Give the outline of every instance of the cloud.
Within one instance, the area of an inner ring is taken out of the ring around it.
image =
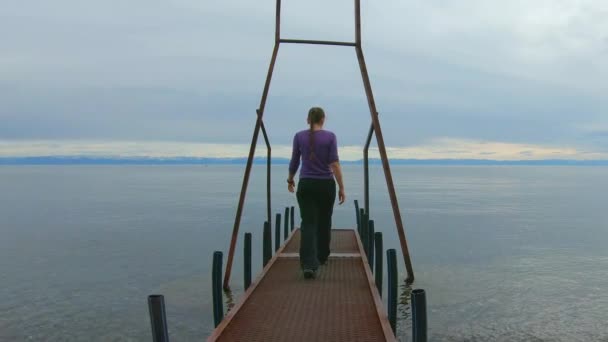
[[[7,2],[0,14],[0,40],[3,44],[0,59],[0,139],[200,142],[223,144],[246,144],[250,137],[268,66],[274,35],[274,2],[229,1],[219,2],[186,0],[155,2],[139,0],[86,3],[70,0],[58,0],[51,3]],[[386,142],[395,146],[427,146],[434,136],[459,137],[465,141],[500,141],[514,145],[569,146],[580,151],[606,149],[606,140],[578,127],[604,124],[608,106],[608,25],[608,2],[595,0],[487,1],[483,0],[407,1],[363,2],[363,45]],[[281,45],[266,108],[265,121],[275,145],[289,144],[293,132],[303,128],[306,110],[314,104],[327,108],[329,123],[344,145],[357,145],[364,141],[369,123],[369,113],[353,48]],[[352,40],[353,36],[352,0],[283,1],[283,35],[292,38]]]
[[[577,160],[594,159],[603,159],[608,158],[608,153],[586,151],[586,153],[575,148],[563,146],[551,146],[527,144],[521,144],[502,142],[473,140],[449,138],[437,138],[423,144],[409,147],[393,147],[389,149],[390,158],[419,159],[481,159],[504,160],[529,160],[552,159],[573,159]]]
[[[142,141],[54,141],[40,141],[0,141],[0,157],[55,156],[127,157],[146,157],[161,158],[184,157],[230,158],[247,157],[250,146],[243,144],[217,144],[174,142]],[[485,141],[478,141],[449,138],[437,138],[423,144],[399,147],[387,147],[388,158],[397,159],[472,159],[517,160],[563,159],[576,160],[608,159],[608,153],[578,150],[571,147],[560,147]],[[363,158],[361,146],[345,145],[338,148],[342,160],[358,160]],[[291,158],[291,145],[276,145],[272,147],[272,157]],[[259,143],[255,156],[266,156],[266,148]],[[379,158],[378,148],[373,146],[370,150],[370,158]]]

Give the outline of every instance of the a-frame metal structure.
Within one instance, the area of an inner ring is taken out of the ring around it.
[[[372,89],[366,66],[361,43],[361,11],[360,0],[354,0],[355,18],[355,42],[288,39],[281,38],[281,0],[276,0],[275,42],[267,75],[259,107],[256,111],[257,117],[247,161],[232,234],[223,285],[224,289],[229,289],[229,283],[244,203],[258,138],[261,129],[267,148],[267,222],[272,223],[271,210],[271,190],[270,185],[271,147],[263,121],[263,117],[268,94],[275,64],[281,43],[310,44],[354,47],[358,61],[371,117],[371,124],[364,148],[364,175],[365,211],[369,214],[369,172],[368,153],[372,137],[375,134],[385,176],[394,217],[407,272],[406,282],[411,284],[414,280],[414,275],[402,219],[395,190],[392,176]]]

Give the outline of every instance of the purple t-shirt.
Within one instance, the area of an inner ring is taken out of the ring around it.
[[[302,167],[300,173],[300,178],[327,179],[333,179],[333,174],[330,164],[339,160],[337,149],[337,140],[334,133],[326,130],[319,130],[313,132],[314,155],[312,159],[310,157],[311,153],[310,144],[310,130],[305,130],[297,133],[294,137],[292,155],[289,167],[290,174],[295,174],[300,164],[300,157],[302,160]]]

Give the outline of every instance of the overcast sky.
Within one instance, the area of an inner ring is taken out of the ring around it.
[[[58,0],[52,1],[4,0],[0,12],[0,156],[19,155],[98,153],[122,155],[220,155],[247,151],[274,41],[274,1],[233,0],[229,1],[188,0],[166,1],[100,1]],[[386,142],[399,157],[483,157],[500,159],[569,158],[608,158],[608,0],[500,1],[472,0],[414,1],[394,0],[376,1],[362,0],[364,51]],[[336,132],[341,146],[355,149],[363,143],[370,120],[354,48],[344,47],[281,45],[264,119],[274,146],[287,150],[294,132],[306,128],[306,111],[313,104],[326,108],[327,128]],[[284,0],[282,37],[353,41],[353,0]]]

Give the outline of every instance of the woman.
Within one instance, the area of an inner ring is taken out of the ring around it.
[[[297,198],[300,210],[301,225],[300,261],[305,279],[315,278],[318,266],[326,263],[330,254],[331,220],[336,194],[336,180],[339,187],[338,195],[340,205],[345,201],[345,193],[337,149],[337,142],[335,134],[323,129],[325,114],[322,108],[314,107],[309,110],[307,119],[310,129],[298,132],[294,137],[292,155],[289,167],[288,190],[293,193],[295,189],[294,177],[302,159],[302,167],[300,171],[300,179],[297,189]]]

